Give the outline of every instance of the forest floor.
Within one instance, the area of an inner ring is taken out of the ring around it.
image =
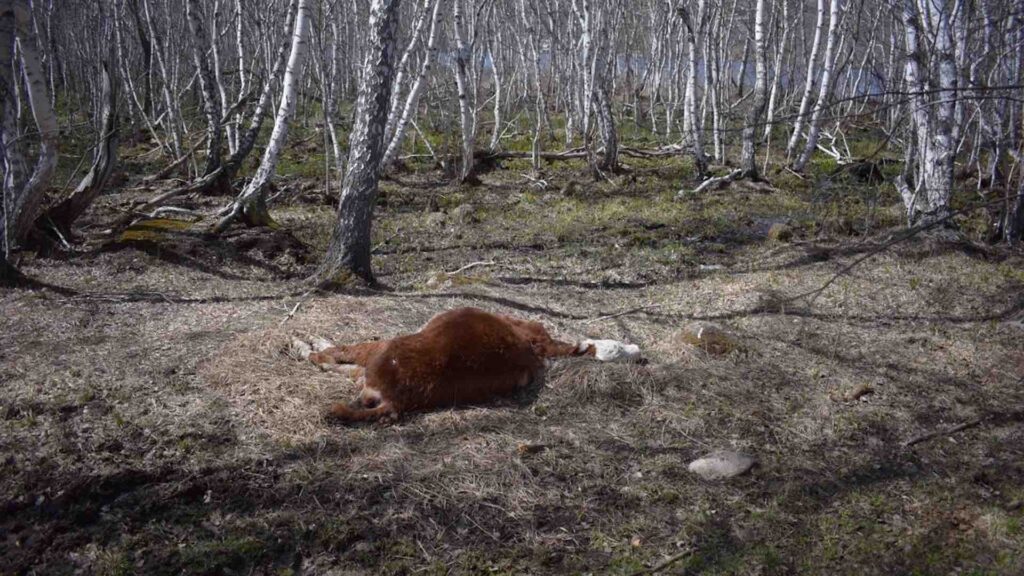
[[[155,221],[109,239],[102,231],[136,199],[152,197],[161,187],[127,179],[116,193],[103,197],[82,224],[86,242],[74,254],[28,257],[20,265],[30,277],[66,289],[0,289],[0,573],[437,574],[635,574],[673,558],[662,574],[1022,574],[1024,565],[1024,252],[924,234],[878,251],[899,229],[898,199],[874,186],[848,181],[815,186],[779,176],[775,189],[745,184],[676,200],[673,193],[688,176],[683,160],[627,160],[632,172],[593,184],[574,163],[548,169],[544,187],[525,178],[521,162],[484,174],[480,187],[453,186],[435,172],[404,172],[385,182],[375,233],[378,292],[309,294],[303,281],[323,253],[335,206],[315,178],[283,177],[273,211],[282,229],[236,230],[214,241],[181,222]],[[543,387],[524,397],[484,406],[409,415],[393,426],[333,427],[320,418],[328,402],[354,396],[354,384],[286,354],[290,335],[320,335],[340,343],[412,332],[439,311],[470,305],[542,321],[558,336],[613,338],[639,344],[648,363],[626,366],[571,359],[554,362]],[[752,473],[726,481],[706,482],[687,471],[690,460],[719,449],[744,450],[760,460]],[[712,321],[734,335],[738,346],[728,354],[712,355],[678,342],[677,333],[693,321]],[[876,251],[813,298],[790,298],[822,286],[847,264]],[[191,198],[184,205],[206,211],[223,205],[226,198]]]

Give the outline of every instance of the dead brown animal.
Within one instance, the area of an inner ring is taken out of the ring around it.
[[[318,364],[353,364],[359,367],[353,374],[363,385],[359,398],[351,404],[336,403],[328,410],[327,417],[349,422],[396,418],[403,413],[457,405],[476,404],[513,393],[530,385],[540,377],[544,368],[544,359],[561,356],[594,355],[594,347],[563,342],[553,339],[542,324],[487,312],[476,308],[461,308],[438,314],[416,333],[391,339],[330,348],[309,355],[309,360]]]

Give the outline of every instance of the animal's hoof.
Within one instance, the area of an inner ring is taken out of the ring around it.
[[[334,346],[334,344],[328,340],[322,337],[313,337],[311,344],[314,351],[318,353],[323,351]]]
[[[287,350],[288,354],[298,359],[310,359],[312,352],[310,345],[305,341],[293,336],[290,341]]]

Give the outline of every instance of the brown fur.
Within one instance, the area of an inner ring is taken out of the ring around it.
[[[542,324],[470,308],[460,308],[437,315],[416,333],[384,341],[376,341],[332,348],[310,355],[309,359],[317,364],[350,363],[364,367],[361,396],[350,405],[336,404],[329,409],[327,416],[348,422],[394,418],[403,413],[440,407],[481,403],[500,396],[508,395],[531,384],[543,373],[544,358],[589,354],[593,350],[579,351],[577,345],[554,340]]]

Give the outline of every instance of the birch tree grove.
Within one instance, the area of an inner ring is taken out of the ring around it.
[[[361,3],[350,0],[115,0],[48,2],[5,0],[3,40],[4,255],[47,237],[67,247],[76,241],[75,224],[117,180],[120,157],[142,158],[152,173],[133,175],[153,191],[108,225],[111,235],[152,214],[194,210],[195,196],[237,196],[221,210],[200,210],[207,228],[220,233],[236,222],[251,227],[273,225],[271,182],[303,161],[299,148],[318,164],[300,171],[321,181],[326,200],[342,207],[323,278],[336,278],[341,269],[372,279],[367,246],[376,187],[366,168],[388,178],[402,170],[444,166],[445,176],[472,186],[501,161],[529,160],[529,179],[541,187],[552,163],[584,164],[595,182],[610,182],[631,172],[634,159],[685,157],[679,189],[706,194],[746,175],[772,184],[787,173],[818,180],[823,171],[866,169],[885,174],[884,191],[902,204],[907,223],[950,222],[957,194],[971,193],[992,210],[991,238],[1016,243],[1024,226],[1021,199],[1023,37],[1020,8],[1005,0],[818,0],[813,3],[786,0],[428,0]],[[58,132],[89,141],[89,150],[72,158],[57,155]],[[276,109],[272,131],[263,127],[271,109]]]

